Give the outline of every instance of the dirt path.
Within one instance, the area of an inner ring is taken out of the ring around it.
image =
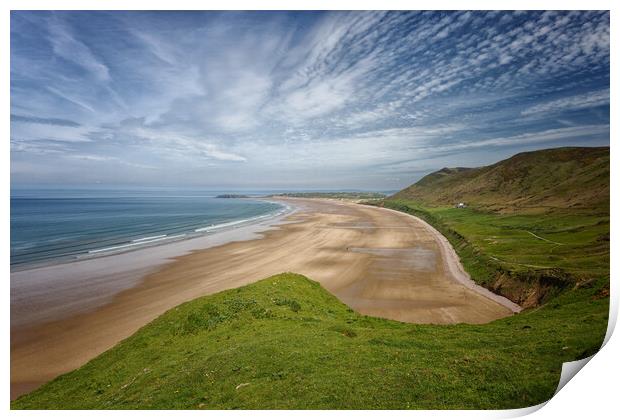
[[[361,313],[409,322],[426,323],[483,323],[512,314],[515,310],[505,307],[505,303],[464,281],[458,261],[434,230],[418,219],[405,214],[384,209],[330,201],[292,199],[287,201],[299,207],[298,211],[286,219],[287,223],[265,233],[263,238],[230,243],[185,255],[146,276],[140,284],[115,296],[110,303],[87,312],[74,315],[68,314],[65,319],[40,323],[34,326],[11,329],[11,390],[14,397],[79,366],[111,347],[170,308],[197,297],[240,286],[282,272],[297,272],[316,280],[350,306]],[[25,308],[36,312],[36,307]]]
[[[561,243],[560,243],[541,237],[537,235],[532,232],[528,231],[525,231],[538,239],[545,241],[549,243],[555,244],[558,245],[566,245]]]

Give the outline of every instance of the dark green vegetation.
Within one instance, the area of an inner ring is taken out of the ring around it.
[[[278,194],[277,196],[287,197],[302,198],[322,198],[335,199],[358,200],[364,200],[381,199],[386,197],[386,195],[381,193],[371,192],[300,192],[298,193],[288,193]]]
[[[358,315],[314,282],[296,274],[283,274],[240,288],[201,298],[172,309],[112,349],[78,369],[13,402],[12,408],[413,408],[435,409],[514,408],[536,405],[550,398],[557,387],[562,363],[590,356],[600,348],[607,326],[609,295],[609,149],[559,149],[519,155],[487,168],[444,170],[428,176],[416,184],[379,204],[422,217],[443,233],[451,242],[474,280],[528,308],[520,314],[484,325],[414,325]],[[468,203],[468,209],[454,209],[455,201]]]
[[[592,148],[572,147],[543,150],[521,153],[492,165],[479,168],[445,168],[423,178],[415,184],[395,194],[392,198],[413,201],[428,206],[453,206],[457,203],[464,202],[481,210],[515,214],[547,212],[557,210],[569,210],[576,213],[609,215],[609,172],[610,162],[609,147]]]
[[[526,307],[535,307],[577,284],[602,278],[609,279],[609,148],[559,148],[519,154],[490,166],[471,169],[464,168],[444,169],[424,177],[420,181],[380,203],[387,207],[419,216],[434,226],[448,238],[457,251],[465,268],[476,282]],[[465,201],[467,208],[455,208],[453,204]]]
[[[551,397],[557,385],[562,362],[586,357],[599,349],[606,326],[608,300],[605,296],[606,281],[598,281],[570,290],[543,307],[481,326],[460,324],[449,326],[415,325],[364,316],[355,313],[314,282],[296,274],[281,274],[244,287],[197,299],[169,311],[115,347],[78,369],[13,402],[11,408],[143,408],[428,408],[513,408],[534,405]]]

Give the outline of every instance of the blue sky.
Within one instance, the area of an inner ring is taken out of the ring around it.
[[[476,166],[492,163],[520,151],[569,145],[609,145],[609,14],[605,12],[66,12],[13,12],[11,19],[11,185],[59,185],[180,186],[214,188],[247,188],[400,189],[427,173],[448,166]]]

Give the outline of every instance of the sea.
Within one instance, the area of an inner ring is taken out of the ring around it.
[[[268,195],[270,191],[234,192],[251,198],[216,198],[222,191],[163,189],[91,190],[81,189],[20,189],[12,188],[10,203],[10,257],[11,271],[112,254],[213,233],[277,216],[286,212],[286,206],[257,197]]]

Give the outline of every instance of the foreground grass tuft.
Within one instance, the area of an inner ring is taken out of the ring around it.
[[[438,409],[513,408],[534,405],[549,399],[557,387],[562,363],[591,355],[598,350],[606,330],[608,301],[605,291],[607,281],[595,281],[566,292],[539,308],[485,325],[414,325],[359,315],[340,302],[317,283],[300,275],[285,273],[240,288],[197,299],[170,310],[113,348],[75,371],[64,375],[12,403],[13,409],[75,409],[82,408],[115,409],[318,408],[402,408]]]

